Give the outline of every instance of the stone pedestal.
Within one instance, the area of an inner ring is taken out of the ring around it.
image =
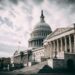
[[[29,68],[32,64],[31,62],[28,62],[28,63]]]

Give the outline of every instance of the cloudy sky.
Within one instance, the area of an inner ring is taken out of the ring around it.
[[[48,23],[52,29],[53,30],[54,30],[59,27],[63,27],[72,26],[72,25],[75,21],[75,0],[0,0],[0,57],[4,57],[5,55],[5,57],[12,56],[14,52],[14,51],[18,49],[18,45],[20,49],[21,50],[25,50],[28,46],[28,40],[30,36],[31,35],[29,35],[33,28],[40,20],[40,13],[43,8],[44,12],[46,23]],[[17,42],[21,41],[21,43],[20,44]]]

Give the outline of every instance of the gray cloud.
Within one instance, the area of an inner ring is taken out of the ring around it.
[[[5,24],[12,29],[13,29],[13,24],[11,20],[6,17],[1,17],[0,15],[0,25],[1,27],[4,23]]]
[[[0,55],[1,53],[0,57],[9,57],[13,56],[14,52],[19,48],[16,46],[9,45],[5,44],[1,44],[0,42]],[[20,47],[21,50],[25,50],[25,47]],[[1,54],[2,53],[4,54]]]
[[[0,0],[1,3],[2,0]]]
[[[38,5],[39,5],[45,0],[33,0],[33,2]]]
[[[21,7],[23,11],[24,12],[28,14],[28,13],[31,14],[32,10],[33,7],[29,5],[28,7],[24,6]]]
[[[0,10],[3,10],[4,8],[0,6]]]
[[[19,0],[9,0],[10,2],[17,5]]]
[[[15,51],[16,49],[16,47],[14,46],[4,44],[0,44],[0,51],[3,52],[1,51],[6,52],[7,52],[11,53]]]
[[[47,0],[51,3],[54,3],[56,6],[60,8],[60,10],[64,9],[67,13],[72,14],[70,13],[75,13],[75,0]]]
[[[7,8],[6,7],[6,1],[0,0],[0,10]]]
[[[28,0],[20,0],[21,2],[28,3]]]
[[[11,5],[18,5],[18,2],[21,0],[0,0],[0,10],[3,9],[7,9],[8,8],[13,6]]]
[[[62,3],[67,4],[75,4],[75,0],[47,0],[51,2],[56,2],[60,4],[60,3],[64,4]]]
[[[67,0],[67,2],[71,4],[75,4],[75,0]]]

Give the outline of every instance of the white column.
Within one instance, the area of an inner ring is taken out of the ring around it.
[[[53,47],[54,44],[52,40],[51,42],[51,58],[55,57],[54,56],[54,45]]]
[[[44,45],[44,50],[45,48],[44,55],[46,59],[46,45]]]
[[[64,37],[65,41],[65,52],[67,52],[67,40],[66,36]]]
[[[75,32],[74,35],[74,51],[73,51],[75,54]]]
[[[31,47],[32,45],[32,40],[31,42]]]
[[[55,41],[53,41],[54,49],[53,47],[53,52],[55,52]]]
[[[57,52],[59,52],[59,43],[57,38]]]
[[[52,58],[53,52],[52,46],[52,42],[50,42],[50,46],[51,54],[50,58]]]
[[[51,53],[52,55],[51,48],[51,42],[47,43],[49,44],[49,55],[51,59]]]
[[[48,42],[47,49],[47,53],[49,57],[50,55],[50,42]]]
[[[54,58],[57,58],[57,52],[55,42],[54,40]]]
[[[60,39],[61,41],[61,51],[63,51],[63,49],[62,38]]]
[[[69,35],[69,47],[71,53],[72,51],[72,44],[71,39],[71,35]]]
[[[33,40],[32,42],[32,47],[33,45]]]
[[[52,42],[53,42],[52,46],[53,54],[53,58],[55,54],[55,44],[53,40]]]

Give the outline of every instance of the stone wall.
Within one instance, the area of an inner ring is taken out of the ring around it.
[[[36,62],[41,62],[41,58],[44,57],[44,48],[38,48],[34,50],[33,53],[33,57],[32,55],[33,59],[32,60]]]
[[[16,55],[13,59],[13,63],[19,63],[17,64],[21,63],[21,58],[19,54],[17,57]]]
[[[55,68],[59,69],[60,68],[64,68],[64,59],[50,59],[48,60],[48,64],[51,68],[55,69]]]
[[[57,69],[61,68],[59,69],[64,68],[64,59],[53,59],[53,68],[59,68]]]
[[[71,53],[66,53],[64,54],[65,56],[64,60],[65,59],[64,63],[66,63],[64,65],[66,69],[68,66],[69,61],[68,63],[69,60],[73,61],[73,65],[75,68],[75,54]],[[70,66],[72,64],[71,62]]]
[[[25,65],[27,65],[28,59],[27,55],[25,55],[21,58],[20,54],[19,56],[15,56],[13,60],[15,61],[13,63],[19,64],[22,63]]]

